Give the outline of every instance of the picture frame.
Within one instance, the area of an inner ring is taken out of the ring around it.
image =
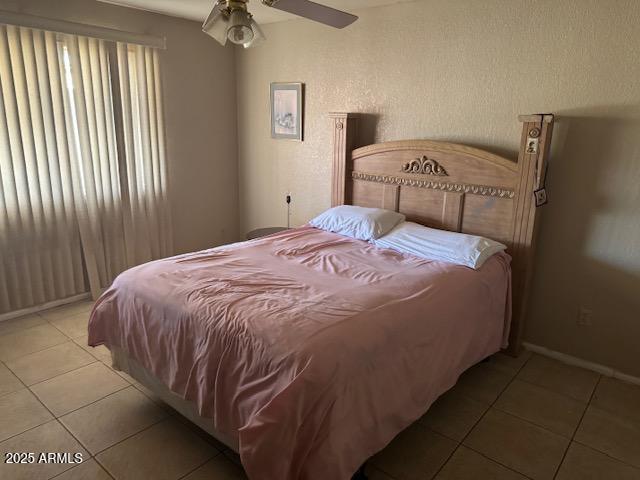
[[[272,82],[270,86],[271,122],[271,137],[275,139],[284,139],[298,141],[303,141],[303,103],[304,85],[300,82]]]

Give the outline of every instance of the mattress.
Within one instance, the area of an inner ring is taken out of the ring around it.
[[[463,371],[505,345],[510,317],[510,259],[504,252],[493,257],[477,270],[381,249],[367,243],[306,226],[255,240],[147,263],[122,273],[96,303],[89,322],[89,344],[117,349],[145,369],[175,395],[193,404],[199,416],[210,420],[212,429],[237,449],[250,480],[348,480],[360,465],[424,412],[437,397],[452,386]]]

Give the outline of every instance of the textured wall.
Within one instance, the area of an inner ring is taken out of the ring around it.
[[[1,9],[136,32],[167,37],[167,49],[161,52],[161,62],[166,123],[170,197],[174,229],[175,248],[177,252],[192,251],[235,240],[237,235],[237,183],[236,117],[234,49],[224,49],[213,40],[202,33],[198,23],[88,0],[0,0]]]
[[[513,158],[518,147],[520,128],[516,118],[519,113],[555,112],[558,116],[549,183],[550,204],[544,208],[527,340],[640,376],[640,323],[640,147],[640,2],[633,0],[488,0],[426,0],[359,11],[360,20],[343,32],[302,20],[265,26],[268,41],[258,48],[237,53],[241,232],[260,226],[286,223],[285,192],[293,192],[292,224],[301,224],[330,205],[330,129],[327,111],[346,111],[366,113],[361,143],[414,138],[446,139],[482,147]],[[269,83],[273,81],[301,81],[306,83],[305,143],[269,139]],[[593,310],[593,326],[584,328],[575,324],[580,305]]]

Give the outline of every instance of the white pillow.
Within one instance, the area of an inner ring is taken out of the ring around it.
[[[448,262],[476,269],[480,268],[485,261],[493,255],[506,249],[506,246],[500,243],[483,237],[429,228],[412,222],[403,222],[386,235],[372,242],[378,247],[392,249],[402,253],[408,253],[426,259]]]
[[[378,238],[388,232],[399,223],[405,221],[405,216],[397,212],[381,209],[344,205],[331,208],[310,221],[310,225],[320,229],[363,240],[372,240]]]

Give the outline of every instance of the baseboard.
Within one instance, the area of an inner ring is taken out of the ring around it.
[[[637,385],[640,385],[640,378],[630,375],[624,373],[603,365],[559,352],[537,345],[526,342],[523,342],[523,345],[526,349],[538,354],[554,359],[567,364],[579,367],[599,373],[605,376],[616,378],[623,381]]]
[[[24,309],[1,314],[0,315],[0,322],[23,316],[37,313],[37,312],[80,301],[90,299],[91,295],[89,292],[77,295],[35,306]]]

